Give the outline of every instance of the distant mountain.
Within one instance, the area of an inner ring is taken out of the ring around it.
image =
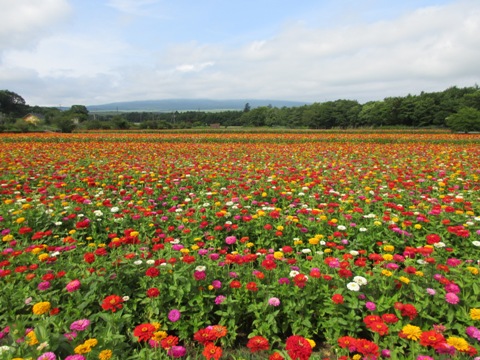
[[[243,110],[246,103],[249,103],[251,109],[263,106],[271,106],[280,108],[285,107],[293,107],[302,106],[308,104],[307,102],[288,101],[276,100],[247,100],[243,99],[222,100],[200,99],[166,99],[164,100],[150,100],[140,101],[120,102],[98,105],[91,105],[86,107],[91,112],[103,112],[112,111],[133,112],[137,111],[146,112],[161,112],[184,111],[202,111],[225,110]]]

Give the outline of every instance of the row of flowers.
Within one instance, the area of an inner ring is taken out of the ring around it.
[[[479,198],[480,149],[473,143],[455,143],[381,144],[381,136],[365,137],[373,141],[360,145],[357,141],[337,143],[290,141],[305,134],[290,134],[288,142],[262,142],[259,134],[257,143],[194,143],[180,135],[167,148],[163,142],[155,143],[155,135],[142,135],[134,141],[108,134],[105,142],[100,135],[72,135],[71,141],[88,141],[88,147],[69,147],[68,138],[43,146],[44,142],[8,138],[1,156],[0,225],[2,249],[0,259],[1,302],[5,315],[0,320],[0,351],[10,358],[66,359],[155,358],[227,358],[230,350],[245,345],[253,355],[275,359],[308,359],[315,353],[331,359],[476,357],[479,348],[480,288],[478,284],[480,236]]]

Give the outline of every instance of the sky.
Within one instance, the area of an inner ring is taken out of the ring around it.
[[[16,92],[30,105],[50,106],[93,105],[124,101],[172,99],[261,99],[321,102],[343,99],[357,100],[361,103],[380,100],[386,97],[442,91],[452,86],[468,87],[480,84],[480,0],[161,0],[0,0],[0,88]]]

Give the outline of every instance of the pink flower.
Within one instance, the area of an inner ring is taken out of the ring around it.
[[[458,304],[460,300],[458,296],[454,293],[448,293],[445,295],[445,299],[448,303],[453,304]]]
[[[46,352],[38,357],[37,360],[56,360],[56,355],[52,352]]]
[[[366,304],[365,305],[368,310],[373,311],[377,308],[376,307],[375,303],[371,302],[366,302]]]
[[[269,305],[274,306],[275,306],[275,307],[280,305],[280,300],[278,298],[274,297],[273,297],[268,300]]]
[[[235,236],[227,236],[225,240],[226,244],[230,245],[235,244],[237,240]]]
[[[46,290],[51,287],[49,286],[51,285],[49,281],[43,281],[39,283],[37,289],[38,287],[38,290],[42,291]]]
[[[180,310],[174,309],[170,311],[168,315],[168,318],[171,322],[175,322],[179,320],[181,316]]]
[[[80,281],[76,279],[71,281],[66,285],[66,290],[69,292],[73,292],[79,289],[81,285]]]
[[[182,357],[186,355],[186,351],[185,347],[181,346],[172,346],[168,351],[167,355],[173,357],[173,358],[177,358]]]
[[[222,304],[226,299],[226,297],[222,295],[220,295],[216,297],[215,300],[215,304],[218,305]]]
[[[90,320],[86,319],[82,319],[80,320],[74,321],[70,326],[70,330],[80,331],[84,331],[90,324]]]

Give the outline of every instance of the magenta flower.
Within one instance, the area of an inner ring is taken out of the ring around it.
[[[376,307],[375,303],[371,302],[366,302],[366,304],[365,305],[368,310],[373,311],[377,308]]]
[[[167,355],[172,357],[174,358],[178,358],[182,357],[186,355],[186,351],[185,347],[181,346],[172,346],[168,351]]]
[[[171,322],[175,322],[179,320],[181,316],[180,310],[174,309],[170,311],[168,315],[168,318]]]
[[[66,290],[69,292],[73,292],[79,289],[81,285],[80,281],[76,279],[71,281],[66,285]]]
[[[85,357],[84,356],[79,354],[74,354],[76,355],[70,355],[65,358],[65,360],[85,360]]]
[[[237,240],[235,236],[227,236],[225,240],[226,244],[230,245],[235,244]]]
[[[458,296],[454,293],[447,293],[445,296],[445,300],[449,303],[454,305],[459,303],[460,300]]]
[[[38,357],[37,360],[56,360],[56,355],[52,352],[46,352]]]
[[[222,295],[220,295],[216,297],[215,300],[215,304],[218,305],[222,304],[226,299],[226,297]]]
[[[417,356],[416,360],[435,360],[432,357],[424,355],[421,355]]]
[[[215,281],[212,281],[212,286],[216,289],[220,289],[222,285],[221,281],[217,280],[213,280]]]
[[[268,304],[272,306],[279,306],[281,302],[280,301],[277,297],[273,297],[268,300]]]
[[[39,283],[37,287],[39,289],[37,290],[43,291],[49,289],[51,285],[49,281],[43,281]]]
[[[90,320],[86,319],[82,319],[80,320],[74,321],[70,326],[70,330],[79,331],[84,331],[90,324]]]

